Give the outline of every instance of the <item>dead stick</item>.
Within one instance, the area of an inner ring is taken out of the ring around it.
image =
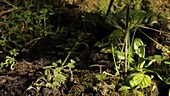
[[[12,8],[8,10],[0,12],[0,16],[2,16],[4,14],[17,10],[19,8],[15,7],[17,8]]]

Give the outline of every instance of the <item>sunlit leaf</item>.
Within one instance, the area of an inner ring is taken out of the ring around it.
[[[46,69],[44,72],[44,75],[48,75],[51,74],[51,70],[50,69]]]
[[[145,64],[145,66],[146,68],[153,64],[156,60],[154,59],[152,60],[150,60],[149,63]]]
[[[74,68],[75,66],[74,67],[75,61],[71,59],[69,63],[66,65],[70,68]]]
[[[139,56],[138,61],[138,67],[139,69],[143,68],[146,61],[144,58],[140,58]]]
[[[125,59],[124,52],[117,50],[116,49],[115,53],[118,59],[120,60],[124,60]]]
[[[141,39],[140,38],[136,38],[134,41],[134,49],[136,54],[140,57],[144,58],[145,56],[145,46]]]
[[[132,79],[132,80],[129,81],[130,86],[132,87],[136,87],[145,88],[151,85],[151,78],[147,75],[146,75],[143,73],[139,73],[135,75]]]
[[[126,91],[132,88],[128,86],[122,86],[117,90],[120,91]]]
[[[136,90],[136,92],[135,90],[136,96],[145,96],[144,93],[143,93],[140,91]]]
[[[170,64],[170,61],[164,61],[165,64]]]

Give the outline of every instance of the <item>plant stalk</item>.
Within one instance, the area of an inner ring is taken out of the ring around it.
[[[126,33],[125,40],[125,62],[124,69],[125,75],[124,73],[125,77],[128,69],[128,46],[129,36],[129,32],[130,32],[128,27],[130,26],[128,26],[129,20],[129,12],[130,12],[129,8],[130,4],[127,5],[126,19],[125,32]]]

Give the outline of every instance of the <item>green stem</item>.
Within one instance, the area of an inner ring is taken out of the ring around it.
[[[76,42],[76,43],[73,47],[68,53],[65,59],[62,64],[62,66],[64,66],[68,59],[71,54],[75,48],[79,43],[80,42]]]
[[[124,64],[125,69],[124,67],[125,75],[126,75],[128,68],[128,47],[129,43],[128,45],[129,41],[129,35],[130,33],[129,26],[128,22],[129,24],[129,20],[130,8],[130,4],[127,5],[126,19],[125,34],[126,32],[125,41],[125,66]]]
[[[119,70],[119,66],[117,66],[115,56],[113,45],[111,42],[111,46],[113,59],[116,72],[116,75],[120,75]]]

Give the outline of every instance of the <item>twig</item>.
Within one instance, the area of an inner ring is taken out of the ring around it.
[[[2,16],[4,14],[17,10],[19,8],[11,8],[11,9],[4,11],[0,12],[0,16]]]
[[[0,12],[0,16],[2,16],[4,14],[14,11],[18,9],[19,8],[11,4],[5,0],[3,0],[3,2],[13,7],[12,9],[11,7],[11,9]],[[0,0],[0,2],[1,2],[1,1]]]
[[[165,32],[166,31],[159,30],[152,28],[141,25],[137,25],[137,27],[140,27],[146,29],[153,30],[153,31],[161,33],[161,32]]]
[[[144,28],[145,29],[152,30],[159,33],[161,35],[166,36],[170,37],[170,32],[169,34],[168,32],[161,30],[159,30],[152,28],[141,25],[137,25],[137,27]],[[169,35],[169,36],[168,36],[168,35]]]

